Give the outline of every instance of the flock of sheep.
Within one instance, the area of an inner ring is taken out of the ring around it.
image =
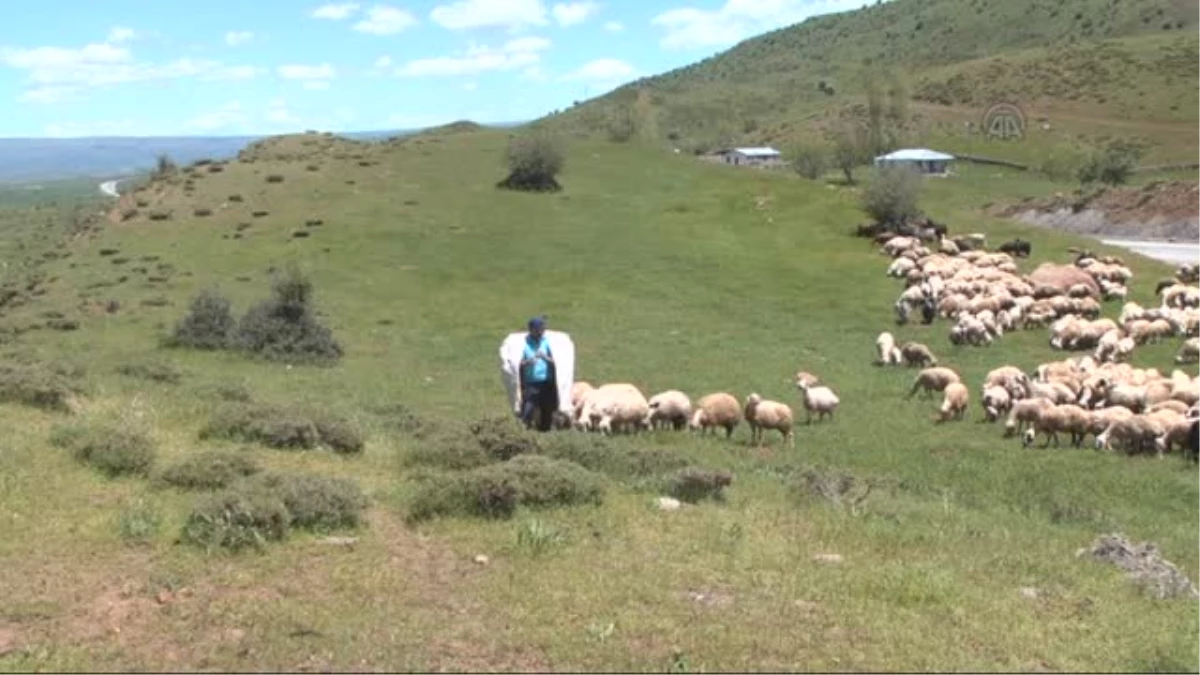
[[[766,431],[778,431],[791,448],[795,446],[793,408],[786,403],[764,399],[757,393],[750,393],[742,404],[731,394],[724,392],[710,393],[694,402],[680,390],[668,390],[646,398],[636,386],[627,383],[605,384],[596,388],[584,380],[573,384],[571,395],[574,414],[573,426],[578,430],[611,433],[615,431],[634,432],[649,429],[668,428],[678,430],[686,428],[706,434],[722,427],[729,439],[744,418],[751,431],[751,442],[762,445]],[[796,374],[795,383],[801,394],[808,424],[814,415],[820,420],[833,416],[841,400],[831,388],[820,384],[816,376],[803,371]]]
[[[1132,273],[1118,258],[1079,252],[1073,265],[1043,265],[1029,275],[1020,275],[1012,258],[1004,252],[986,252],[980,234],[950,240],[938,235],[938,251],[931,251],[922,238],[903,236],[880,237],[883,253],[893,259],[886,274],[905,279],[906,287],[894,305],[898,323],[904,324],[918,307],[925,325],[939,318],[955,321],[948,334],[951,344],[987,346],[1009,331],[1049,326],[1049,345],[1054,350],[1091,352],[1085,355],[1044,363],[1029,374],[1010,364],[990,371],[982,384],[980,401],[986,421],[994,422],[1006,415],[1006,437],[1018,433],[1027,447],[1039,434],[1058,445],[1058,433],[1069,433],[1076,448],[1091,434],[1096,448],[1163,454],[1179,447],[1196,460],[1200,379],[1176,368],[1168,377],[1155,368],[1135,368],[1127,363],[1136,347],[1173,338],[1183,338],[1174,360],[1179,365],[1200,362],[1200,269],[1195,265],[1180,266],[1174,279],[1164,280],[1155,288],[1161,304],[1148,309],[1126,301],[1117,320],[1101,318],[1102,301],[1125,300]],[[898,346],[892,333],[884,332],[876,340],[877,364],[921,366],[908,397],[920,391],[944,393],[938,421],[965,418],[971,392],[955,369],[940,365],[927,345],[911,342]]]
[[[988,372],[979,391],[985,421],[995,423],[1005,416],[1005,436],[1020,435],[1026,447],[1041,435],[1059,445],[1059,433],[1069,433],[1076,448],[1091,434],[1097,448],[1161,454],[1180,447],[1195,460],[1200,379],[1176,368],[1168,377],[1155,368],[1134,368],[1127,361],[1138,346],[1178,337],[1184,339],[1174,361],[1179,364],[1200,362],[1200,269],[1195,265],[1180,266],[1174,278],[1158,284],[1159,306],[1148,309],[1126,301],[1117,320],[1101,318],[1104,301],[1125,300],[1133,273],[1118,258],[1079,252],[1073,264],[1046,264],[1023,276],[1007,249],[987,252],[985,236],[976,234],[947,238],[942,231],[926,237],[884,235],[874,240],[892,260],[886,274],[904,279],[906,287],[893,307],[901,325],[919,308],[925,325],[940,318],[953,321],[948,338],[953,345],[989,346],[1009,331],[1049,328],[1051,349],[1091,353],[1041,364],[1031,374],[1008,364]],[[572,387],[573,427],[581,431],[632,432],[656,428],[689,429],[704,434],[722,427],[728,439],[743,420],[749,424],[752,443],[761,444],[767,431],[778,431],[791,448],[795,446],[793,407],[752,393],[742,402],[727,392],[710,393],[694,402],[678,389],[647,396],[628,382],[594,386],[581,380]],[[943,394],[937,422],[966,418],[971,392],[957,371],[940,363],[929,346],[918,342],[897,343],[891,332],[882,332],[876,341],[877,365],[922,367],[906,396]],[[841,400],[834,391],[803,370],[794,376],[809,423],[833,416]]]

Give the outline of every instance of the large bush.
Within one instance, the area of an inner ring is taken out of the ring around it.
[[[214,489],[228,487],[239,479],[259,472],[261,468],[251,459],[241,454],[221,451],[211,451],[198,454],[169,467],[163,471],[160,480],[167,484],[186,489]]]
[[[555,137],[544,131],[539,130],[516,136],[510,140],[505,157],[509,172],[509,176],[497,185],[502,188],[525,191],[557,191],[561,189],[556,177],[563,167],[565,158],[560,141]]]
[[[1142,150],[1132,143],[1116,140],[1100,150],[1094,151],[1078,170],[1078,177],[1081,183],[1087,184],[1097,182],[1112,185],[1124,184],[1136,168],[1141,158]]]
[[[802,143],[793,148],[791,152],[791,166],[796,173],[807,179],[814,180],[823,175],[828,165],[831,153],[828,147],[813,143]]]
[[[863,189],[861,199],[861,208],[877,222],[887,225],[898,225],[921,214],[918,204],[922,178],[918,172],[910,168],[901,166],[881,166],[877,170],[873,178]]]
[[[103,425],[89,426],[61,427],[52,432],[51,444],[69,450],[77,461],[94,468],[110,477],[125,475],[144,476],[148,474],[155,460],[155,448],[150,439],[140,433]]]
[[[237,328],[235,340],[238,347],[252,353],[271,360],[300,361],[335,361],[343,355],[343,348],[333,337],[331,331],[316,319],[312,305],[313,288],[311,282],[298,270],[291,268],[273,282],[271,297],[251,308],[242,318]]]
[[[216,289],[204,289],[193,298],[188,314],[183,317],[176,326],[168,341],[168,345],[210,350],[222,349],[228,346],[235,326],[229,300]]]
[[[220,407],[200,433],[201,440],[213,438],[256,443],[279,449],[312,449],[322,445],[342,454],[360,452],[365,445],[361,436],[350,422],[332,415],[312,415],[300,409],[267,404],[232,402]]]

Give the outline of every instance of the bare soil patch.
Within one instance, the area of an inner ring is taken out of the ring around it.
[[[989,211],[991,215],[1014,218],[1023,222],[1078,234],[1172,240],[1196,241],[1200,236],[1200,183],[1192,181],[1156,181],[1141,187],[1103,188],[1090,191],[1077,190],[1070,193],[1060,193],[1044,198],[1028,198],[1015,204],[993,206]]]

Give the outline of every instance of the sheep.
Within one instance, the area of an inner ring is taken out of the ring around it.
[[[771,429],[778,430],[783,436],[791,448],[795,448],[793,428],[793,413],[791,407],[786,404],[777,401],[765,400],[757,393],[751,393],[746,400],[744,408],[744,416],[751,429],[751,442],[761,446],[764,436],[764,430]]]
[[[653,428],[665,427],[669,425],[676,430],[682,429],[687,423],[691,415],[692,409],[690,399],[683,392],[676,390],[670,390],[656,394],[648,400],[649,414],[648,425]]]
[[[1095,436],[1099,436],[1115,422],[1135,416],[1129,409],[1118,406],[1113,406],[1090,411],[1091,417],[1091,421],[1088,428],[1088,432]]]
[[[1012,398],[1009,392],[1004,387],[994,385],[983,390],[983,395],[981,399],[981,404],[985,413],[985,417],[988,422],[995,422],[999,417],[1010,409],[1012,405]]]
[[[1174,359],[1175,363],[1180,364],[1192,363],[1200,361],[1200,338],[1193,337],[1186,340],[1181,346]]]
[[[922,343],[914,342],[908,342],[900,347],[900,354],[903,361],[906,366],[935,366],[939,363],[936,358],[928,347]]]
[[[806,425],[811,425],[812,414],[815,410],[819,421],[827,415],[832,419],[840,402],[839,398],[833,390],[826,386],[818,386],[808,378],[797,377],[795,384],[802,394],[804,407],[806,412]]]
[[[1039,397],[1022,399],[1014,403],[1010,410],[1008,418],[1005,424],[1005,437],[1010,436],[1016,433],[1020,433],[1026,424],[1032,424],[1037,418],[1043,408],[1055,405],[1050,400]]]
[[[1108,406],[1125,406],[1135,413],[1141,413],[1147,406],[1147,392],[1143,386],[1121,384],[1111,387],[1106,393],[1104,404]]]
[[[942,392],[948,384],[955,382],[961,382],[961,377],[954,370],[944,367],[934,367],[925,369],[919,372],[906,398],[910,398],[922,389],[928,398],[932,392]]]
[[[1164,453],[1169,452],[1176,446],[1186,450],[1189,433],[1195,422],[1180,415],[1180,417],[1164,424],[1164,433],[1155,439],[1156,452],[1160,457]]]
[[[607,434],[615,429],[627,432],[635,432],[644,427],[650,411],[647,400],[635,385],[624,383],[605,384],[586,395],[580,417],[582,425],[589,429],[596,429]]]
[[[1030,427],[1026,430],[1021,444],[1027,448],[1035,439],[1038,433],[1046,435],[1046,441],[1042,447],[1047,447],[1052,439],[1056,447],[1059,447],[1058,432],[1069,432],[1071,436],[1071,445],[1079,448],[1091,425],[1092,418],[1089,412],[1078,406],[1071,404],[1043,407]]]
[[[876,365],[900,364],[902,358],[900,350],[897,349],[894,336],[889,332],[885,331],[879,335],[876,341],[877,357]]]
[[[715,433],[715,427],[724,427],[726,431],[726,438],[730,438],[742,419],[742,410],[737,399],[729,393],[719,392],[707,395],[699,399],[694,406],[689,426],[692,431],[699,430],[703,436],[711,430]]]
[[[966,385],[961,382],[952,382],[945,387],[943,404],[940,409],[939,421],[948,421],[951,417],[962,420],[966,413],[969,401],[969,391]]]
[[[1142,415],[1134,415],[1125,419],[1119,420],[1113,423],[1095,439],[1094,446],[1097,450],[1104,449],[1111,449],[1114,436],[1120,446],[1128,453],[1136,452],[1153,446],[1156,439],[1164,433],[1162,425],[1153,419]]]
[[[590,392],[595,390],[595,387],[588,382],[580,380],[573,383],[570,392],[572,408],[574,409],[577,417],[585,396]]]

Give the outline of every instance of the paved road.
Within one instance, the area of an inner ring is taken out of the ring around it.
[[[108,196],[115,197],[120,197],[117,187],[119,180],[111,180],[100,183],[99,188],[100,192]]]
[[[1101,239],[1104,244],[1126,248],[1142,255],[1172,264],[1192,264],[1200,262],[1200,242],[1185,243],[1144,240],[1114,239]]]

